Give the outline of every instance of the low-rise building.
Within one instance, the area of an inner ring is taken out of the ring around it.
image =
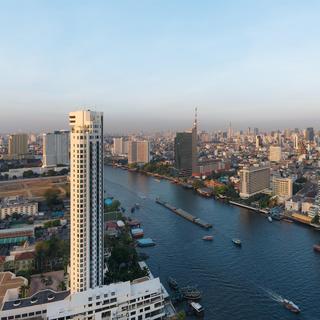
[[[151,278],[146,277],[132,282],[123,282],[106,285],[80,292],[70,294],[69,291],[56,292],[51,290],[46,290],[40,291],[28,298],[23,299],[19,299],[16,293],[6,294],[3,300],[1,308],[1,320],[20,319],[33,319],[60,320],[72,319],[99,320],[106,319],[110,320],[123,319],[144,319],[157,320],[164,319],[165,315],[164,302],[165,292],[160,282],[159,278]]]
[[[11,197],[5,198],[1,201],[0,206],[0,218],[3,219],[7,216],[9,216],[13,214],[14,213],[30,215],[34,215],[38,214],[38,203],[33,201],[30,201],[21,197],[15,196],[16,197]]]

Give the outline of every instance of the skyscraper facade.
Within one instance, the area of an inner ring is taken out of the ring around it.
[[[43,134],[43,167],[57,166],[58,164],[69,165],[69,131],[56,131],[52,133],[47,133]]]
[[[311,127],[307,128],[305,130],[305,140],[309,142],[313,142],[314,140],[314,129]]]
[[[26,134],[12,134],[9,136],[8,151],[8,155],[11,157],[17,157],[26,155],[28,152],[28,135]]]
[[[104,251],[103,244],[103,213],[104,207],[103,200],[103,113],[87,111],[78,111],[69,113],[69,121],[71,129],[70,137],[71,155],[71,159],[70,163],[71,167],[70,187],[71,191],[71,243],[70,276],[71,292],[79,292],[94,288],[103,284],[103,255]]]
[[[195,118],[194,125],[190,131],[181,132],[177,132],[174,142],[175,167],[179,172],[179,173],[183,175],[190,176],[197,171],[197,164],[198,160],[197,149],[197,118]]]
[[[129,141],[128,144],[128,163],[130,164],[134,163],[143,164],[150,162],[150,145],[149,141],[144,140],[142,141]]]

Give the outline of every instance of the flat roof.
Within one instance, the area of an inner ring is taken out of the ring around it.
[[[21,277],[16,277],[15,274],[14,274],[10,272],[0,272],[0,307],[2,303],[7,290],[12,289],[19,288],[23,285],[27,283],[27,281],[25,278]]]

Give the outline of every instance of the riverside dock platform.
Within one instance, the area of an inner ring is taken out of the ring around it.
[[[203,228],[207,229],[212,228],[212,224],[210,224],[194,216],[182,209],[178,208],[175,207],[168,203],[163,201],[158,198],[156,199],[156,203],[157,203],[163,206],[181,217]]]

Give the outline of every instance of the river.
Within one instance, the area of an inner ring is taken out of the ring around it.
[[[156,247],[141,249],[151,257],[146,261],[155,276],[160,276],[162,282],[167,288],[167,277],[172,276],[182,285],[197,284],[204,294],[200,303],[205,307],[205,320],[247,320],[296,319],[313,320],[320,319],[320,254],[313,251],[312,245],[320,240],[320,232],[292,223],[274,221],[271,223],[263,216],[253,212],[199,196],[192,190],[188,190],[164,180],[160,182],[148,176],[105,166],[105,184],[106,194],[113,196],[121,201],[123,207],[127,209],[127,214],[141,221],[146,236],[156,241]],[[183,219],[155,202],[156,196],[197,216],[214,225],[212,230],[207,231]],[[283,308],[279,302],[280,297],[288,298],[300,306],[302,313],[296,315]],[[241,249],[231,243],[232,238],[240,238],[243,244]],[[137,202],[141,204],[141,209],[129,214],[131,207]],[[202,241],[202,237],[209,234],[213,235],[215,239],[211,242]]]

